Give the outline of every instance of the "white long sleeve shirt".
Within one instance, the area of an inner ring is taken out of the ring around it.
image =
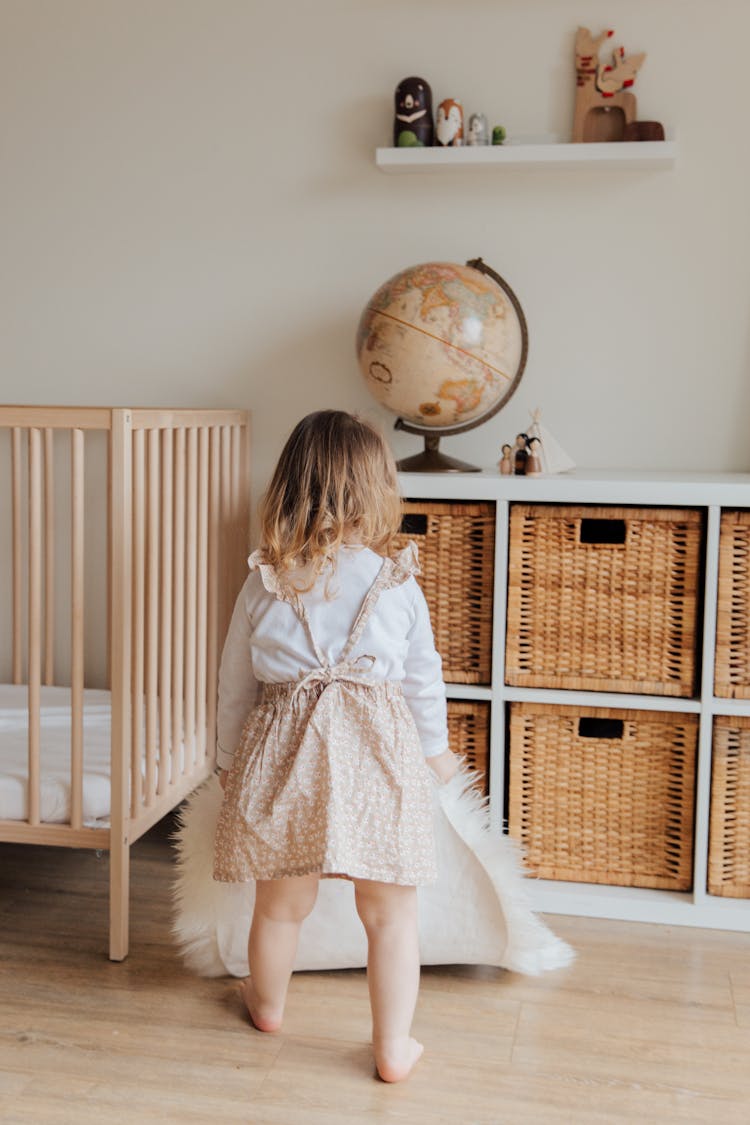
[[[217,764],[228,770],[249,711],[259,699],[261,682],[293,682],[320,666],[305,629],[293,606],[265,587],[261,570],[251,570],[237,599],[223,651],[219,675],[218,735]],[[400,682],[407,704],[415,720],[425,757],[433,757],[448,749],[446,699],[440,655],[436,651],[425,598],[413,575],[398,585],[382,590],[351,659],[365,653],[376,657],[368,678]],[[344,547],[339,551],[335,576],[329,579],[326,598],[326,571],[309,592],[301,593],[312,633],[328,662],[338,662],[364,598],[380,570],[383,559],[367,547]]]

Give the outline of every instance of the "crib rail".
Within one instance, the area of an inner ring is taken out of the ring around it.
[[[132,470],[129,523],[122,531],[131,537],[132,576],[124,591],[130,595],[130,623],[122,622],[131,637],[132,721],[130,725],[131,815],[134,821],[150,822],[164,795],[182,779],[212,767],[215,757],[216,725],[216,694],[219,644],[227,628],[234,599],[244,576],[248,503],[247,428],[245,420],[226,419],[217,425],[195,416],[184,422],[172,413],[131,411],[129,456]],[[113,553],[120,551],[113,539]]]
[[[9,529],[7,560],[12,580],[1,585],[10,591],[10,680],[28,687],[28,793],[26,821],[0,822],[0,838],[101,847],[105,836],[122,851],[211,771],[215,755],[217,666],[220,645],[245,568],[248,509],[248,416],[240,411],[66,408],[0,406],[0,435],[6,434],[9,472],[0,472]],[[70,692],[70,824],[44,824],[41,803],[41,687],[62,683]],[[111,827],[109,833],[84,823],[84,687],[111,687]],[[107,572],[102,602],[92,601],[92,570]],[[103,661],[89,652],[92,634],[108,656]],[[104,450],[100,465],[89,446],[96,437]]]

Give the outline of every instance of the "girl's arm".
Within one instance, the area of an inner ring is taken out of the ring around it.
[[[226,771],[230,768],[248,713],[257,700],[259,687],[253,672],[250,641],[252,627],[247,605],[247,588],[250,577],[237,598],[222,654],[219,672],[217,727],[217,765]]]
[[[427,762],[442,781],[450,780],[458,767],[458,762],[448,747],[447,709],[445,687],[442,676],[442,661],[435,648],[428,608],[423,594],[415,579],[410,579],[414,592],[414,621],[407,637],[409,647],[405,663],[405,677],[402,685],[405,698],[414,718]]]
[[[458,767],[458,760],[455,754],[449,749],[438,755],[426,758],[428,764],[440,781],[445,782],[449,781],[457,771]]]

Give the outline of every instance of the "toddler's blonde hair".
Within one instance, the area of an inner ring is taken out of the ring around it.
[[[326,564],[335,564],[336,551],[345,541],[361,544],[384,556],[392,554],[401,521],[401,506],[394,458],[382,435],[372,425],[344,411],[324,410],[307,415],[295,427],[283,449],[269,485],[260,503],[261,543],[267,561],[282,572],[310,564],[312,573],[308,590]]]

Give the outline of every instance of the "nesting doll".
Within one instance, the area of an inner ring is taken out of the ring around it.
[[[413,147],[430,146],[434,144],[434,130],[432,108],[432,93],[429,84],[419,77],[410,77],[401,81],[395,90],[395,110],[393,144],[397,147]]]
[[[436,119],[436,143],[444,147],[459,146],[463,144],[463,109],[460,101],[452,99],[445,99],[438,107]]]
[[[524,432],[516,436],[514,455],[514,475],[526,475],[526,466],[528,458],[527,445],[527,436]]]
[[[472,146],[489,144],[489,133],[487,120],[484,114],[478,113],[474,113],[469,118],[467,137],[467,145]]]

